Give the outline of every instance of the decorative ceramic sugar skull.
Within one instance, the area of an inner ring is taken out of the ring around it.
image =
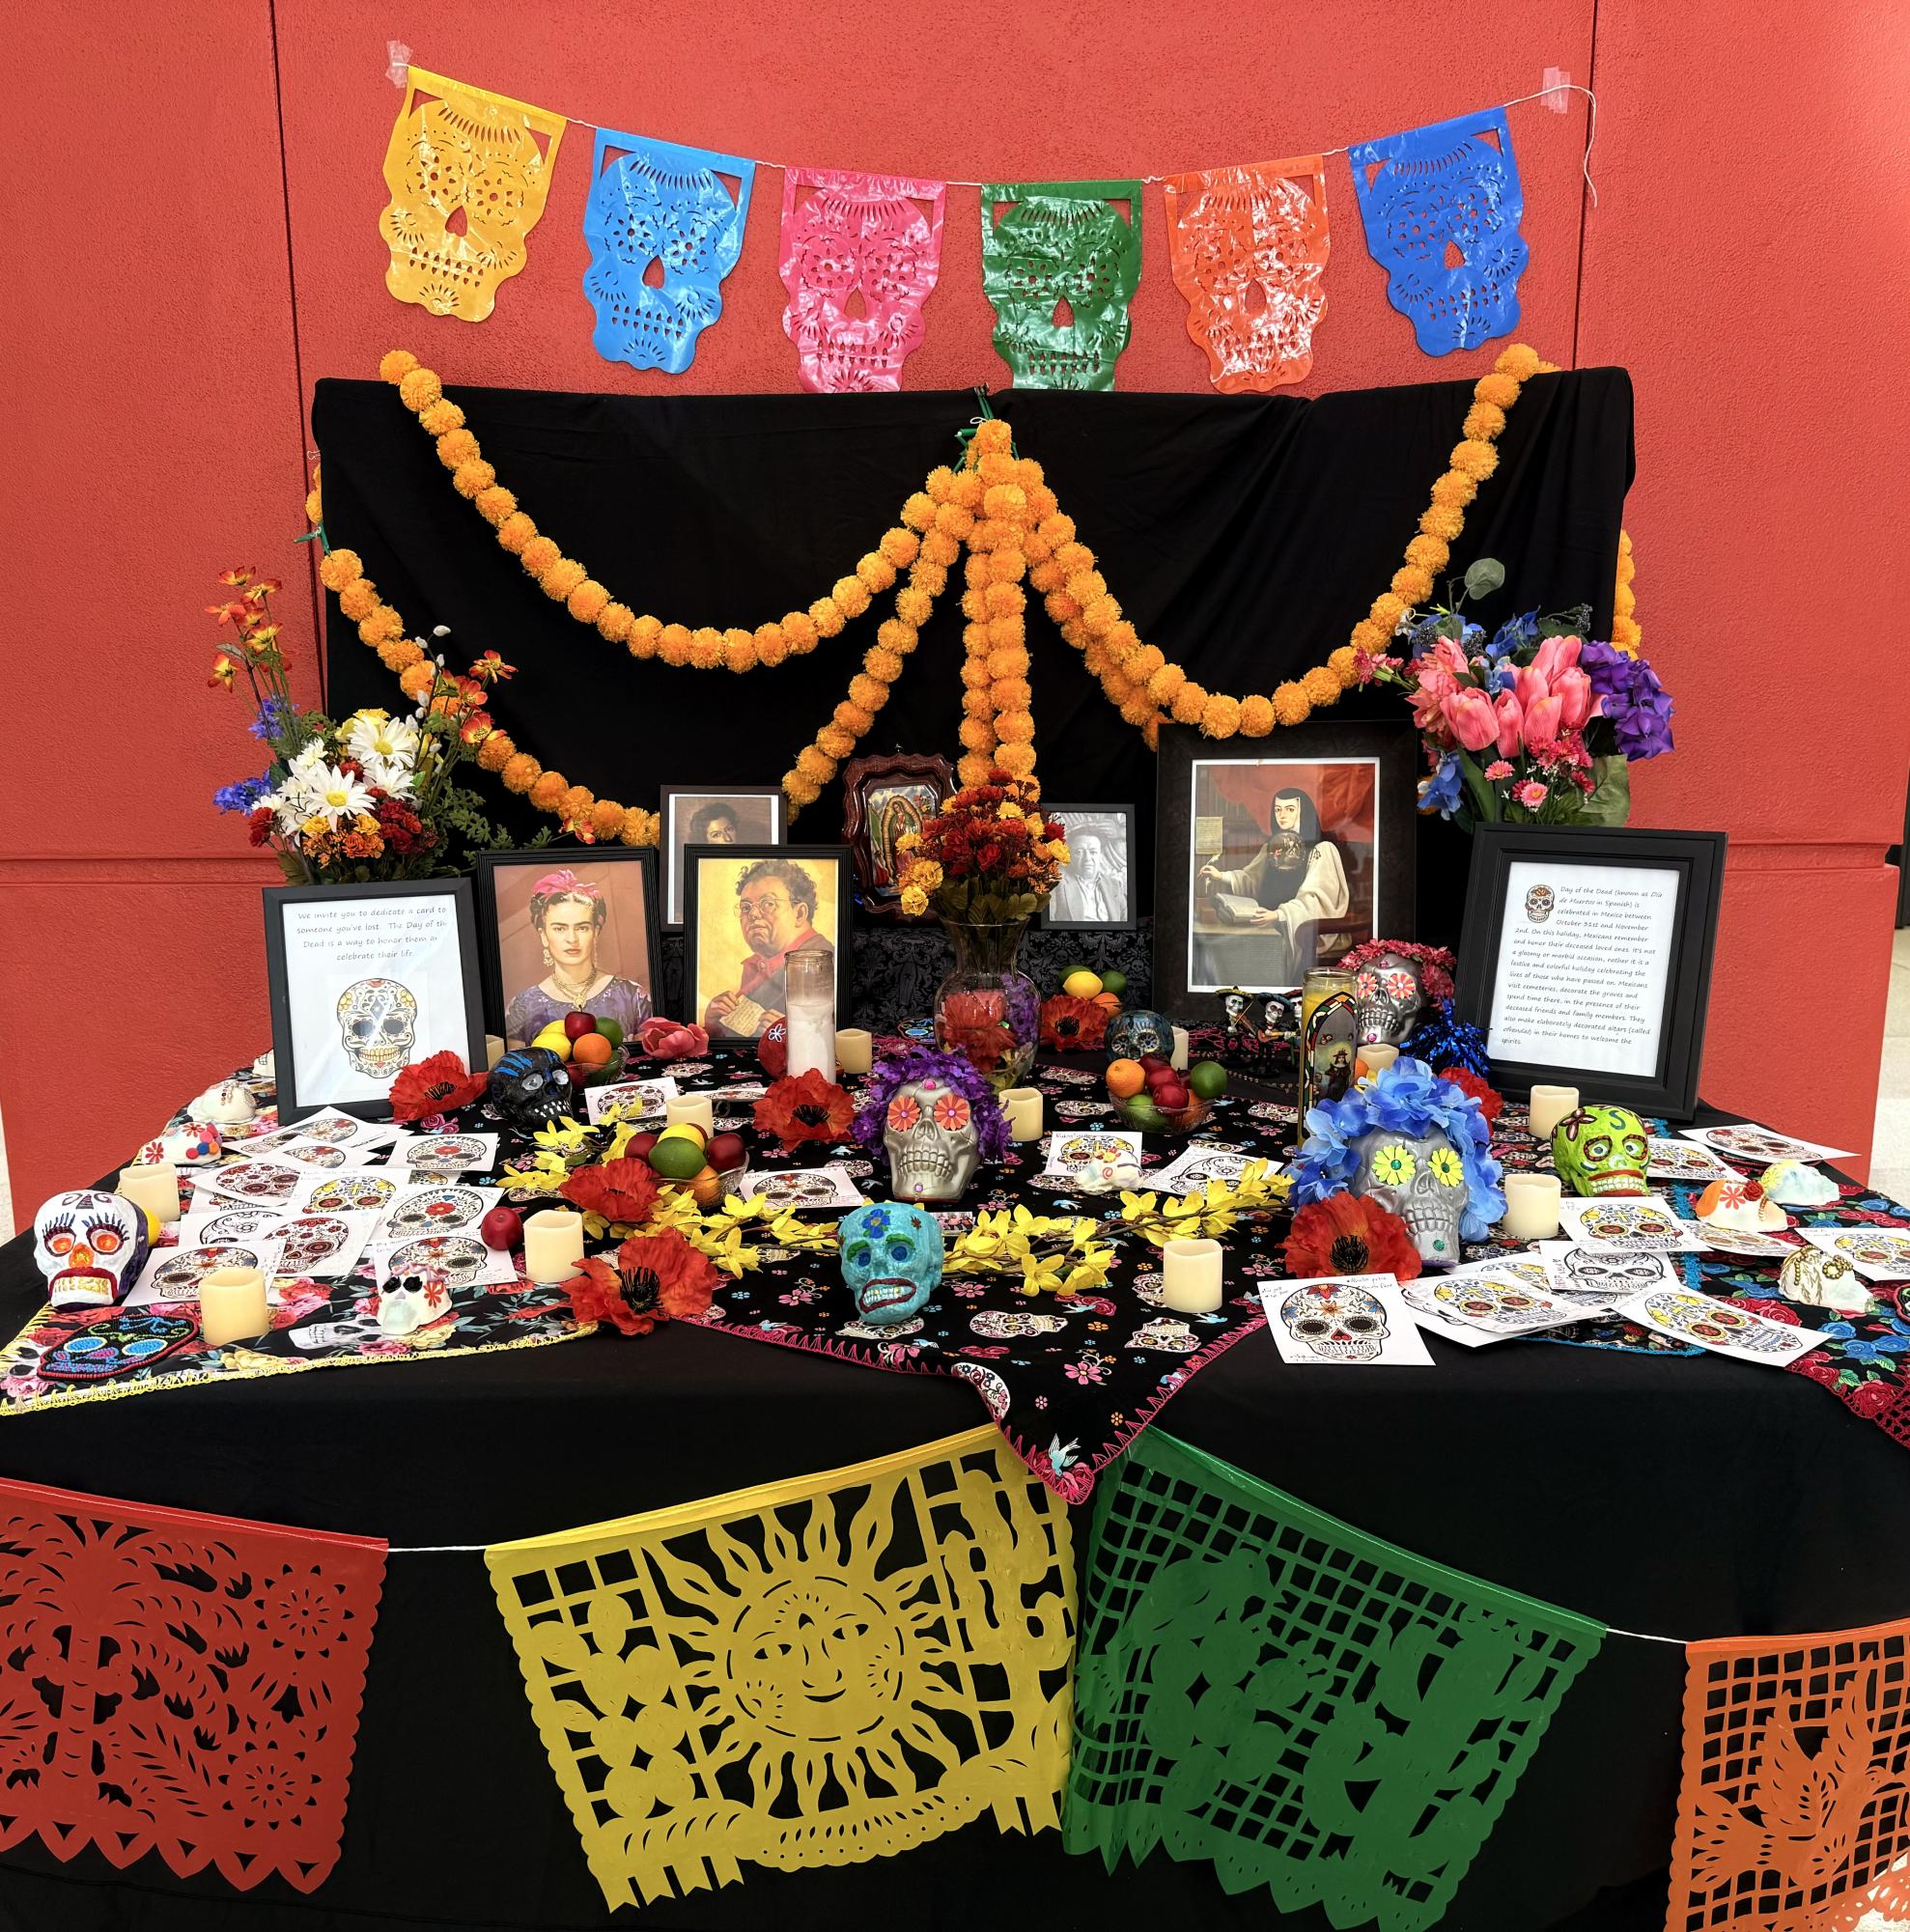
[[[1423,970],[1419,962],[1401,953],[1387,950],[1361,965],[1355,974],[1355,1002],[1360,1043],[1402,1045],[1418,1025],[1424,1002]]]
[[[1552,1135],[1553,1162],[1559,1178],[1578,1196],[1647,1193],[1646,1170],[1648,1151],[1647,1135],[1638,1114],[1627,1108],[1604,1105],[1582,1106],[1559,1121]]]
[[[98,1190],[76,1190],[57,1194],[42,1206],[34,1221],[35,1260],[48,1284],[48,1301],[54,1308],[107,1306],[118,1301],[136,1275],[149,1248],[145,1211],[121,1196]]]
[[[1449,1135],[1436,1126],[1418,1135],[1388,1128],[1371,1129],[1350,1143],[1361,1163],[1349,1190],[1400,1217],[1406,1223],[1424,1266],[1448,1269],[1461,1260],[1460,1226],[1470,1193],[1461,1153]]]
[[[1805,1246],[1786,1256],[1780,1270],[1779,1286],[1782,1296],[1800,1304],[1826,1308],[1844,1315],[1875,1313],[1877,1302],[1846,1258]]]
[[[239,1126],[254,1119],[257,1111],[257,1102],[249,1087],[241,1081],[227,1080],[215,1083],[191,1102],[188,1108],[188,1119],[195,1124],[215,1124],[223,1126]]]
[[[571,1118],[573,1089],[562,1058],[549,1049],[530,1047],[507,1050],[490,1074],[487,1095],[491,1104],[518,1134],[529,1136],[541,1129]]]
[[[451,1304],[446,1281],[436,1275],[413,1274],[394,1278],[382,1287],[378,1298],[377,1321],[379,1332],[388,1339],[406,1336],[447,1314]]]
[[[898,1086],[888,1103],[885,1119],[884,1144],[888,1157],[891,1190],[901,1200],[951,1200],[959,1198],[971,1181],[979,1162],[979,1132],[969,1098],[937,1073]]]
[[[210,1122],[168,1131],[143,1146],[137,1159],[144,1163],[169,1162],[177,1166],[216,1164],[222,1157],[223,1144],[219,1127]]]
[[[1813,1208],[1833,1205],[1841,1197],[1838,1184],[1818,1169],[1793,1160],[1780,1160],[1765,1168],[1759,1179],[1766,1195],[1784,1208]]]
[[[783,320],[785,332],[798,349],[801,380],[807,389],[830,393],[896,390],[904,361],[926,334],[922,309],[938,279],[945,195],[943,182],[810,168],[785,170],[780,275],[790,298]]]
[[[388,1080],[409,1059],[416,1035],[417,1002],[410,990],[398,981],[371,977],[353,983],[343,991],[337,1003],[337,1016],[347,1058],[357,1072],[372,1079]]]
[[[1150,1009],[1137,1009],[1116,1015],[1109,1023],[1105,1038],[1109,1056],[1138,1059],[1147,1054],[1171,1056],[1174,1045],[1171,1022],[1164,1015]]]
[[[879,1203],[855,1210],[841,1219],[838,1232],[843,1277],[853,1294],[861,1322],[882,1328],[906,1321],[916,1314],[941,1283],[944,1262],[941,1227],[925,1210],[904,1203]]]
[[[1314,1355],[1331,1361],[1371,1362],[1382,1353],[1389,1327],[1385,1305],[1367,1290],[1349,1283],[1324,1282],[1305,1285],[1290,1292],[1279,1303],[1278,1317],[1290,1335]]]

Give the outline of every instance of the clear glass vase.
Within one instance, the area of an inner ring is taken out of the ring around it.
[[[955,967],[936,992],[934,1014],[936,1042],[941,1050],[962,1052],[997,1090],[1024,1083],[1034,1059],[1040,1032],[1040,996],[1032,979],[1018,969],[1017,962],[1028,920],[972,923],[942,916],[942,929],[955,955]]]

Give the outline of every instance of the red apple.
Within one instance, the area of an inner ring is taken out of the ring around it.
[[[1153,1091],[1154,1104],[1164,1112],[1176,1113],[1186,1108],[1190,1100],[1189,1090],[1177,1081],[1172,1084],[1165,1084]]]
[[[508,1206],[498,1205],[490,1210],[480,1221],[481,1237],[488,1247],[500,1250],[514,1249],[522,1243],[522,1221],[518,1212]]]
[[[590,1073],[594,1070],[586,1064],[574,1060],[565,1064],[564,1070],[574,1088],[581,1088],[585,1083]]]
[[[1164,1062],[1158,1066],[1144,1070],[1146,1081],[1150,1089],[1156,1089],[1166,1084],[1177,1083],[1181,1078],[1170,1066]]]
[[[646,1131],[632,1135],[626,1147],[626,1157],[632,1159],[645,1159],[659,1138],[658,1132]]]
[[[1149,1073],[1170,1070],[1170,1062],[1167,1056],[1157,1053],[1148,1053],[1140,1056],[1140,1065]]]
[[[597,1021],[593,1015],[582,1011],[574,1011],[566,1016],[563,1022],[566,1036],[574,1041],[584,1035],[597,1031]]]
[[[746,1158],[746,1146],[742,1136],[734,1133],[721,1133],[714,1137],[706,1150],[709,1165],[719,1173],[728,1171],[742,1165]]]

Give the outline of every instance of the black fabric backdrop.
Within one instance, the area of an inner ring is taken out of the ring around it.
[[[991,399],[1050,480],[1139,630],[1212,688],[1259,693],[1325,659],[1388,585],[1463,428],[1472,385],[1439,382],[1302,399],[1007,391]],[[452,387],[490,462],[545,531],[632,608],[690,625],[753,627],[811,602],[872,546],[933,465],[960,458],[955,434],[977,411],[969,391],[844,396],[631,397]],[[660,783],[775,783],[841,699],[889,599],[805,658],[738,677],[634,661],[548,599],[450,484],[429,438],[384,382],[323,380],[314,407],[329,541],[352,547],[416,635],[448,625],[450,664],[494,648],[520,670],[493,707],[524,750],[601,795],[654,808]],[[1594,635],[1608,635],[1621,509],[1633,470],[1631,380],[1620,369],[1534,378],[1509,415],[1498,469],[1470,512],[1450,575],[1479,555],[1498,556],[1509,574],[1480,617],[1591,603]],[[1152,904],[1154,760],[1037,606],[1028,623],[1040,776],[1052,798],[1138,803],[1142,909]],[[959,570],[862,750],[957,751],[962,623]],[[329,601],[331,713],[395,702],[395,683]],[[1449,939],[1462,903],[1466,841],[1436,822],[1422,842],[1421,937]],[[832,786],[799,820],[797,835],[811,843],[840,836],[840,788]],[[551,824],[480,778],[501,820],[521,831]],[[1357,694],[1332,714],[1400,714],[1397,694]],[[1302,755],[1302,732],[1258,742]]]

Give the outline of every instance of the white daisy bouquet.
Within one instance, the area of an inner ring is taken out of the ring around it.
[[[226,604],[207,607],[236,630],[236,649],[218,653],[210,683],[233,691],[242,671],[256,710],[248,730],[270,753],[267,770],[217,790],[217,808],[245,815],[253,846],[274,848],[288,882],[300,883],[416,878],[457,871],[465,852],[509,844],[490,824],[475,794],[456,782],[456,769],[494,727],[486,708],[489,687],[513,675],[495,652],[487,652],[463,675],[444,668],[441,627],[426,656],[435,673],[408,714],[365,708],[339,721],[296,704],[267,607],[276,583],[235,570],[219,580],[235,594]]]

